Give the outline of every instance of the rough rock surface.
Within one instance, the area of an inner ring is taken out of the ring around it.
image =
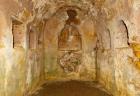
[[[140,0],[0,0],[0,67],[0,96],[21,96],[25,95],[29,92],[35,88],[42,82],[43,82],[44,78],[54,80],[71,79],[90,80],[97,81],[103,85],[111,93],[115,96],[139,96],[140,94],[140,39],[140,30],[139,26],[140,20]],[[77,11],[77,17],[80,23],[75,27],[81,35],[82,41],[81,56],[82,60],[76,71],[68,73],[65,73],[58,62],[59,51],[58,48],[58,37],[65,25],[66,21],[68,18],[66,11],[71,9]]]

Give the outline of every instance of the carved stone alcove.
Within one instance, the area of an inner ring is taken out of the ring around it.
[[[67,21],[66,19],[66,23],[63,29],[58,37],[58,46],[59,54],[58,59],[59,65],[63,68],[64,72],[68,73],[71,72],[76,72],[78,69],[78,67],[81,63],[82,52],[81,54],[82,46],[82,39],[77,27],[77,26],[79,23],[79,21],[76,16],[77,16],[77,14],[75,10],[67,10],[67,13],[69,17]]]
[[[13,48],[17,48],[22,47],[24,48],[25,36],[25,27],[23,23],[22,22],[15,19],[13,19],[12,22],[12,27],[13,41]]]

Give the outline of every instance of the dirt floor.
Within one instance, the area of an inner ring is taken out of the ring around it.
[[[113,96],[108,94],[104,91],[99,89],[102,89],[97,87],[100,87],[96,84],[92,82],[76,81],[68,81],[66,82],[56,82],[45,84],[42,86],[42,88],[33,95],[31,96]]]

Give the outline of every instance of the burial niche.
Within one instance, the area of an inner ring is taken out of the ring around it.
[[[82,55],[81,51],[82,49],[82,40],[81,36],[77,27],[79,23],[80,23],[78,18],[77,17],[77,12],[74,10],[67,10],[67,14],[69,18],[66,21],[66,23],[59,36],[58,37],[58,46],[59,54],[58,61],[61,67],[62,69],[63,67],[64,72],[68,73],[71,72],[77,72],[78,68],[78,67],[81,63],[81,59]]]
[[[24,47],[25,39],[25,27],[22,22],[15,19],[13,19],[12,22],[12,27],[13,41],[13,48],[15,48]]]

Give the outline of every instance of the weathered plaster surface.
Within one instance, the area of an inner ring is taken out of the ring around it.
[[[139,25],[140,21],[139,19],[140,15],[140,0],[40,0],[0,0],[0,66],[0,96],[23,96],[23,94],[29,92],[29,90],[34,89],[43,78],[54,80],[67,79],[92,80],[96,80],[103,85],[107,89],[115,96],[139,96],[140,94],[140,40],[140,29]],[[80,23],[77,27],[82,37],[82,63],[79,67],[77,72],[66,74],[57,62],[59,53],[58,48],[58,36],[64,27],[66,21],[68,17],[66,13],[67,9],[73,9],[77,11],[78,16]],[[12,31],[13,31],[12,27],[13,19],[17,24],[21,22],[24,26],[23,30],[20,30],[23,34],[22,42],[20,46],[13,48],[14,39],[20,35],[14,37]],[[29,44],[30,38],[29,40],[30,31],[36,36],[34,40]],[[36,47],[29,47],[30,44]]]
[[[0,96],[22,96],[30,90],[34,89],[39,83],[39,82],[43,80],[44,76],[43,65],[43,56],[42,49],[37,48],[32,51],[28,48],[28,42],[27,44],[28,38],[26,35],[28,30],[27,27],[29,22],[33,21],[33,16],[32,12],[22,5],[21,2],[20,2],[13,0],[1,0],[0,3],[0,17],[1,15],[0,24],[0,70],[1,68],[0,75]],[[22,35],[17,35],[16,38],[12,32],[12,22],[14,18],[14,20],[16,19],[23,23],[24,27],[20,26],[23,28],[18,30],[16,31],[20,31]],[[18,38],[16,39],[21,39],[17,36],[22,36],[21,45],[19,46],[14,47],[13,44],[13,39]],[[29,54],[34,54],[32,55],[27,55]],[[33,62],[32,64],[29,62]],[[30,57],[30,58],[27,57],[31,56]]]

